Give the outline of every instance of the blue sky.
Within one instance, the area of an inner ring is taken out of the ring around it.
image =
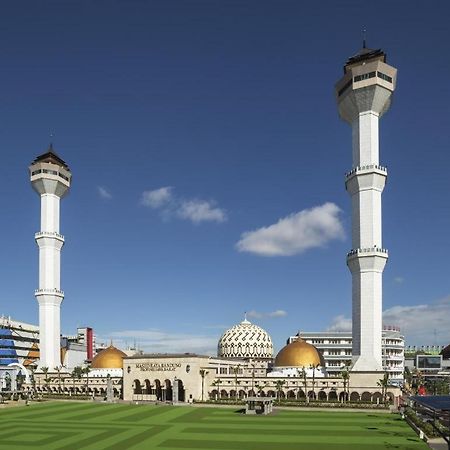
[[[47,148],[52,132],[55,149],[73,170],[72,192],[62,203],[61,231],[66,238],[62,262],[62,286],[66,294],[62,309],[62,331],[72,333],[77,325],[92,325],[100,338],[131,343],[135,340],[149,351],[212,351],[224,328],[242,320],[244,311],[251,312],[250,319],[268,330],[279,350],[288,336],[300,330],[317,331],[347,324],[351,313],[351,278],[344,259],[350,247],[350,201],[344,187],[343,175],[351,166],[351,130],[338,116],[332,86],[341,77],[343,63],[361,47],[361,28],[367,28],[367,46],[386,50],[389,63],[398,68],[398,82],[393,105],[380,124],[380,161],[389,167],[389,179],[383,195],[384,245],[391,251],[384,278],[385,323],[402,326],[409,344],[447,344],[450,340],[450,292],[448,272],[450,213],[448,198],[450,190],[449,159],[450,76],[448,2],[378,2],[376,8],[367,2],[229,1],[18,1],[3,5],[0,32],[0,143],[4,171],[1,179],[2,293],[0,312],[36,324],[38,311],[33,294],[37,285],[38,251],[32,237],[39,227],[39,201],[28,182],[27,165]],[[279,224],[255,235],[243,234]]]

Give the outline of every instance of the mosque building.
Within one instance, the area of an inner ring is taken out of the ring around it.
[[[377,401],[382,399],[381,387],[376,384],[383,375],[381,341],[382,274],[388,255],[381,242],[381,195],[387,174],[386,168],[379,165],[378,144],[378,120],[389,108],[396,81],[396,69],[386,64],[386,54],[380,50],[367,49],[364,44],[363,49],[345,63],[343,78],[336,84],[336,94],[340,116],[352,125],[353,147],[353,167],[346,177],[346,187],[352,199],[352,249],[347,256],[347,263],[352,274],[353,318],[353,363],[350,388],[340,373],[328,373],[321,351],[298,336],[281,349],[275,357],[272,340],[267,331],[245,319],[224,332],[218,342],[217,357],[187,353],[162,354],[158,353],[128,355],[111,345],[93,358],[91,365],[80,379],[69,383],[70,374],[66,373],[49,383],[39,385],[38,390],[74,393],[83,392],[93,396],[105,396],[109,391],[127,401],[139,402],[151,401],[188,402],[253,396],[338,401],[348,400]],[[39,304],[40,344],[40,366],[54,367],[59,364],[60,308],[64,295],[60,287],[60,254],[65,238],[59,233],[59,213],[60,199],[69,191],[72,175],[66,163],[51,149],[46,153],[38,157],[30,167],[31,183],[41,198],[41,230],[35,236],[39,249],[39,286],[35,294]],[[397,387],[389,387],[387,394],[392,400],[401,393]]]

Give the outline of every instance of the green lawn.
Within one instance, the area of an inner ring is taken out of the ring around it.
[[[427,449],[426,445],[418,439],[409,426],[396,415],[373,413],[302,411],[280,411],[270,416],[244,416],[231,409],[134,405],[118,405],[66,402],[49,402],[27,406],[0,410],[0,449],[14,450],[19,449],[67,450],[94,449],[116,450],[147,449],[175,450],[179,449],[268,450],[321,449],[356,450],[395,449]]]

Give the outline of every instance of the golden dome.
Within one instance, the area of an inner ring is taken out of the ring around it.
[[[100,369],[115,369],[113,368],[122,369],[123,367],[123,358],[127,356],[125,353],[111,345],[109,347],[99,352],[93,359],[91,364],[91,368]]]
[[[317,366],[325,366],[322,354],[312,345],[299,338],[298,340],[292,342],[281,349],[276,357],[274,365],[276,367],[303,367],[308,368],[312,365]]]

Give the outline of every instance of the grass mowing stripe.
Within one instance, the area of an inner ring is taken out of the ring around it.
[[[201,440],[189,441],[178,439],[168,439],[157,446],[163,448],[171,448],[176,449],[181,448],[199,450],[203,449],[226,450],[317,450],[362,450],[386,450],[386,448],[394,448],[398,450],[411,450],[425,447],[402,445],[396,446],[387,446],[383,443],[377,444],[354,444],[336,444],[331,442],[322,444],[314,442],[296,443],[250,442],[235,442],[231,441],[227,442],[222,441],[214,442]]]
[[[88,446],[94,443],[101,443],[101,441],[124,432],[127,430],[121,429],[115,429],[113,430],[109,430],[98,433],[83,439],[72,442],[61,447],[58,447],[57,450],[78,450]]]
[[[121,416],[123,417],[112,419],[116,421],[134,422],[143,420],[147,418],[157,416],[170,411],[169,407],[165,406],[157,406],[153,407],[141,406],[136,407],[142,410],[129,415]]]
[[[105,404],[98,404],[94,406],[92,406],[85,414],[84,412],[80,414],[79,411],[74,411],[78,414],[73,415],[69,414],[64,416],[64,420],[78,420],[82,421],[88,416],[92,418],[92,417],[96,417],[99,413],[101,411],[109,410],[112,406],[113,405]]]
[[[372,433],[373,435],[378,433],[378,430],[336,430],[338,429],[332,430],[322,428],[321,430],[313,429],[294,429],[288,430],[282,429],[268,428],[255,430],[254,432],[248,430],[232,428],[227,429],[225,428],[195,427],[189,427],[182,430],[182,433],[212,434],[217,435],[230,435],[228,434],[238,435],[244,432],[247,435],[253,435],[256,439],[258,435],[289,436],[295,437],[302,436],[317,436],[319,430],[321,436],[334,436],[345,435],[346,437],[353,436],[367,437]],[[382,433],[388,436],[392,435],[396,437],[400,436],[407,438],[410,434],[405,430],[401,430],[404,432],[399,431],[394,433],[386,432]]]
[[[0,410],[0,416],[6,415],[10,416],[23,414],[24,412],[35,411],[40,410],[38,411],[52,410],[55,408],[66,406],[70,402],[53,403],[47,404],[31,404],[28,406],[19,406],[12,408],[7,408]]]
[[[29,419],[38,418],[42,417],[46,419],[56,415],[60,415],[74,412],[92,407],[91,405],[68,405],[66,404],[57,408],[43,411],[41,410],[37,411],[33,409],[32,410],[28,409],[21,414],[23,415],[16,415],[12,418],[20,417],[22,419]]]
[[[84,421],[89,420],[91,419],[96,420],[103,417],[121,412],[120,405],[110,406],[106,407],[106,404],[104,410],[98,410],[94,412],[90,412],[69,417],[69,420],[79,420]]]
[[[105,448],[104,450],[121,450],[128,449],[134,445],[138,444],[154,436],[167,429],[168,429],[168,426],[162,425],[156,425],[145,431],[123,440],[119,441],[112,445]],[[152,447],[146,447],[150,449]]]

